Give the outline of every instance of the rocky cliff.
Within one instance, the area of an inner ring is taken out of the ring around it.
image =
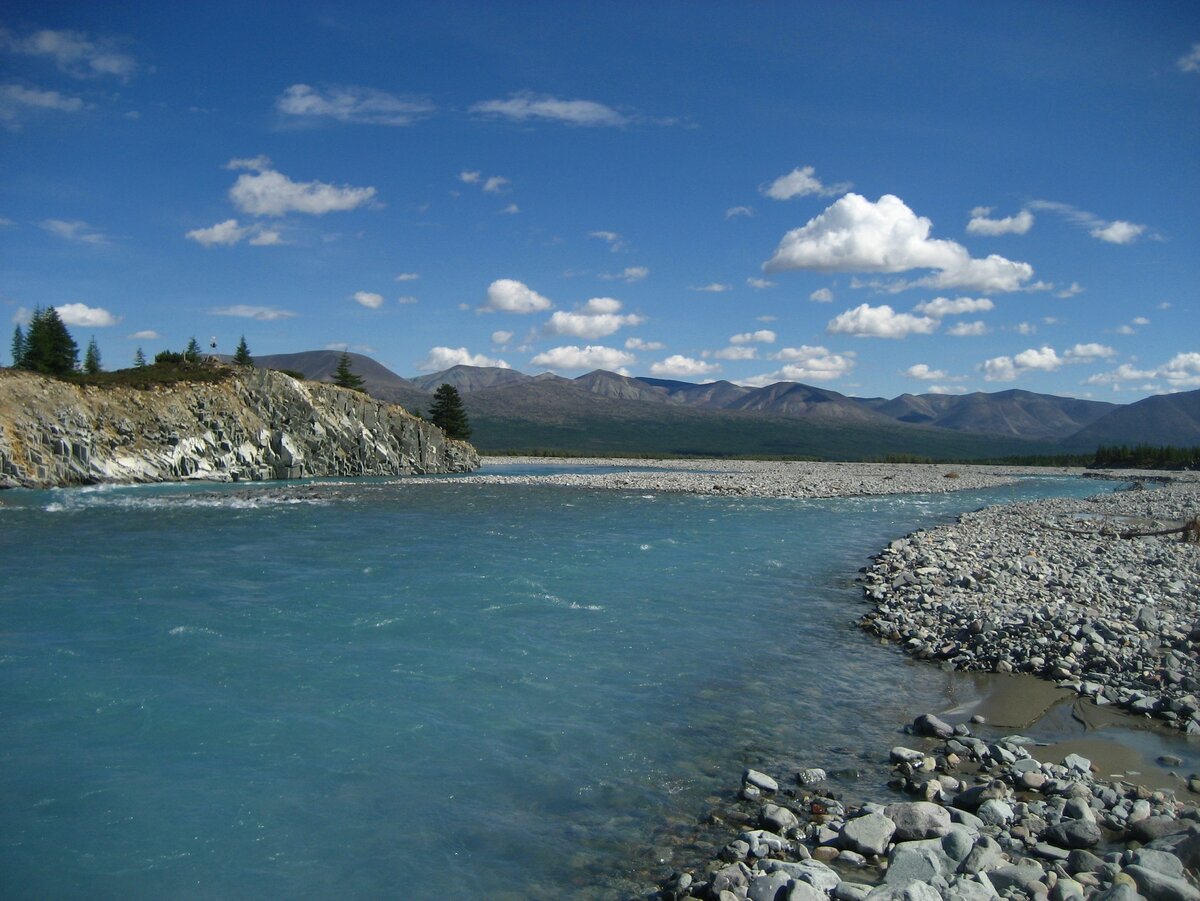
[[[222,380],[147,388],[81,386],[14,370],[0,370],[0,487],[42,487],[105,482],[153,482],[191,479],[219,481],[254,480],[328,476],[376,476],[470,471],[480,465],[472,445],[446,438],[441,430],[395,406],[346,389],[297,380],[277,371],[231,369]]]

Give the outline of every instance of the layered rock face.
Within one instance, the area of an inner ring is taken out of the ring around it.
[[[15,370],[0,371],[0,487],[42,487],[105,482],[151,482],[185,480],[240,481],[328,476],[377,476],[471,471],[480,464],[472,445],[447,438],[441,430],[397,407],[344,388],[298,380],[277,371],[238,369],[220,381],[182,384],[148,389],[84,387]]]

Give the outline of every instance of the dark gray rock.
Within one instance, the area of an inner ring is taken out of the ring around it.
[[[760,820],[764,828],[774,832],[781,833],[794,828],[799,824],[798,816],[789,809],[773,804],[768,803],[763,806],[760,813]]]
[[[893,839],[898,842],[943,837],[950,831],[951,823],[950,813],[946,808],[931,802],[919,801],[917,802],[904,802],[887,805],[884,809],[884,815],[896,826]]]
[[[885,851],[896,831],[896,824],[884,814],[872,813],[865,816],[857,817],[846,822],[842,829],[840,838],[842,847],[854,851],[868,855],[879,855]]]
[[[913,728],[916,734],[943,739],[949,739],[955,735],[954,728],[933,714],[925,713],[914,719]]]
[[[1044,835],[1045,839],[1052,844],[1068,849],[1081,849],[1094,847],[1100,842],[1103,836],[1100,828],[1095,822],[1086,820],[1065,820],[1048,828]]]
[[[1031,862],[1025,862],[1018,864],[1011,864],[999,867],[988,872],[988,877],[997,892],[1002,894],[1011,888],[1016,888],[1028,894],[1035,894],[1035,887],[1040,886],[1042,892],[1047,891],[1047,887],[1042,883],[1046,873],[1041,866]]]
[[[1134,864],[1124,868],[1123,872],[1132,877],[1140,893],[1150,901],[1200,901],[1200,891],[1182,878],[1169,876],[1151,869]]]
[[[1067,860],[1067,870],[1071,873],[1098,872],[1105,863],[1101,858],[1089,851],[1082,849],[1071,850]]]
[[[787,889],[792,880],[786,873],[781,872],[755,874],[752,879],[749,886],[748,898],[752,901],[776,901],[787,898]]]

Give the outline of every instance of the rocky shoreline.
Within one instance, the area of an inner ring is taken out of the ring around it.
[[[982,727],[923,714],[904,730],[911,736],[878,756],[892,765],[894,797],[850,803],[843,798],[840,781],[815,768],[785,774],[746,769],[738,799],[706,816],[707,845],[721,847],[715,860],[671,875],[651,898],[771,901],[891,901],[981,901],[992,898],[1122,901],[1200,901],[1200,814],[1190,793],[1200,791],[1200,779],[1179,780],[1179,792],[1152,790],[1130,781],[1100,778],[1097,765],[1077,753],[1050,760],[1034,740],[1021,735],[975,736]],[[1189,533],[1123,539],[1119,533],[1161,531],[1195,520],[1200,480],[1183,473],[1155,490],[1120,491],[1080,501],[1058,499],[990,508],[964,515],[955,523],[894,540],[863,572],[864,594],[874,608],[859,624],[914,657],[955,669],[1029,673],[1055,682],[1097,705],[1110,705],[1200,735],[1200,674],[1194,642],[1200,638],[1200,546]]]

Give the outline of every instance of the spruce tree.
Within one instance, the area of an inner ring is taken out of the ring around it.
[[[242,335],[233,357],[233,362],[238,365],[249,366],[253,366],[253,361],[244,335]]]
[[[24,340],[24,351],[21,368],[49,375],[61,376],[74,371],[78,364],[79,349],[54,307],[43,310],[39,307],[34,313]]]
[[[366,391],[363,387],[364,379],[352,372],[348,353],[343,351],[334,374],[334,385],[359,391]]]
[[[447,436],[454,439],[467,440],[472,433],[459,392],[455,387],[445,382],[436,391],[429,412],[429,420],[435,425],[442,429]]]
[[[144,353],[140,346],[135,350],[134,361],[134,366],[137,368],[142,368],[146,367],[147,363]]]
[[[199,363],[201,358],[201,349],[196,339],[192,336],[183,354],[184,361],[190,363]]]
[[[87,374],[94,375],[102,371],[100,352],[96,341],[93,335],[88,345],[85,354],[83,366],[83,371]]]
[[[13,368],[22,368],[22,363],[26,350],[26,341],[24,333],[20,325],[15,326],[11,349]]]

